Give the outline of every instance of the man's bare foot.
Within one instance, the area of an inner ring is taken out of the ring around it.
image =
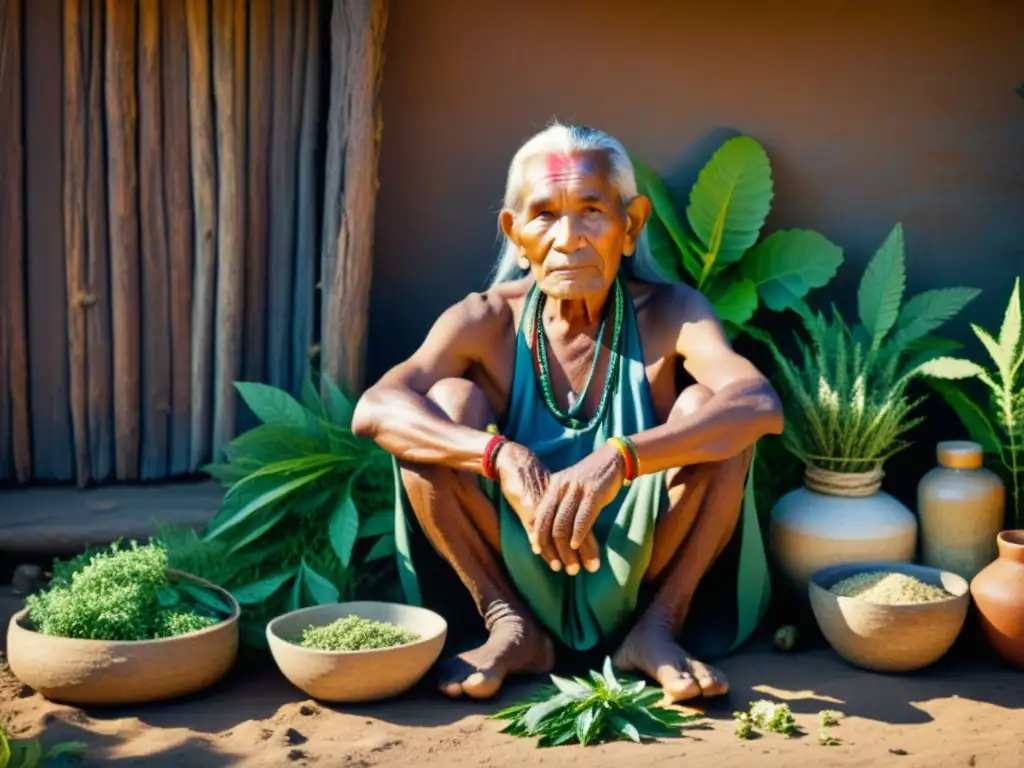
[[[488,641],[478,648],[444,660],[438,667],[438,680],[441,691],[452,698],[464,694],[473,698],[484,699],[495,695],[508,675],[518,673],[542,673],[550,671],[554,665],[554,647],[549,637],[532,623],[514,615],[504,617],[493,624]]]
[[[614,666],[624,671],[635,670],[647,674],[658,682],[672,701],[679,702],[702,696],[707,697],[719,696],[728,692],[728,682],[723,672],[690,657],[686,651],[677,644],[666,622],[642,619],[629,634],[612,659]]]

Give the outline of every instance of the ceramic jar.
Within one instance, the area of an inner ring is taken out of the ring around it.
[[[997,557],[996,538],[1003,526],[1005,511],[1005,486],[997,475],[983,467],[983,450],[980,444],[967,441],[939,442],[936,450],[938,466],[928,472],[921,480],[918,487],[918,512],[921,535],[921,560],[924,565],[955,572],[969,581]]]
[[[829,472],[812,467],[805,472],[805,485],[784,495],[772,509],[769,532],[770,547],[778,567],[799,596],[807,597],[810,576],[822,568],[835,565],[868,562],[912,563],[916,550],[918,527],[916,518],[906,506],[881,489],[882,471],[851,474]]]
[[[982,627],[989,642],[998,655],[1013,666],[1024,669],[1024,530],[1000,532],[997,539],[998,558],[979,573],[971,583],[971,592],[980,615]]]

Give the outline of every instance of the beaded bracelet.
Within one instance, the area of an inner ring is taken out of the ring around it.
[[[614,445],[619,451],[623,458],[624,464],[624,478],[623,485],[628,487],[639,474],[639,462],[635,447],[631,440],[627,437],[613,437],[609,438],[608,442]]]
[[[507,443],[507,438],[499,434],[496,426],[492,424],[488,426],[487,431],[492,436],[484,450],[482,460],[482,470],[485,477],[490,480],[497,482],[498,478],[495,467],[495,458],[499,450],[506,441]]]

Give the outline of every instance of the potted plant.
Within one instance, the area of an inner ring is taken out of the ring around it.
[[[167,568],[167,552],[157,544],[140,546],[133,542],[127,549],[114,544],[109,550],[84,554],[66,563],[55,563],[50,586],[28,598],[26,608],[11,617],[7,639],[7,654],[11,671],[25,684],[53,700],[84,704],[124,704],[166,699],[195,692],[216,682],[230,669],[237,655],[239,606],[228,592],[192,575]]]
[[[833,306],[831,317],[797,306],[808,340],[798,340],[800,354],[795,362],[782,355],[770,337],[759,333],[777,361],[786,421],[782,444],[805,465],[803,486],[784,495],[771,510],[769,543],[779,567],[799,593],[806,596],[809,576],[825,566],[857,562],[911,562],[915,556],[917,520],[905,506],[881,489],[885,462],[909,445],[905,435],[922,420],[913,414],[919,402],[908,394],[908,387],[926,362],[936,358],[950,345],[929,335],[979,295],[978,289],[961,287],[925,291],[904,303],[905,263],[902,227],[897,224],[872,258],[862,276],[857,293],[858,323],[849,326]]]

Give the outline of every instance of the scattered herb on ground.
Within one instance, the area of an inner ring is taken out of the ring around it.
[[[46,750],[38,738],[24,739],[10,739],[3,727],[0,727],[0,768],[40,768],[44,766],[76,765],[85,754],[86,746],[84,742],[71,741],[59,743]]]
[[[891,572],[867,572],[855,575],[834,584],[829,591],[839,596],[856,598],[873,603],[887,605],[900,605],[942,601],[953,597],[950,593],[939,587],[926,583],[906,574]]]
[[[750,702],[747,712],[734,712],[734,734],[741,740],[751,739],[759,735],[759,731],[771,732],[790,737],[799,733],[789,705],[782,703],[776,703],[765,700]],[[839,740],[831,736],[828,729],[839,724],[842,713],[832,710],[819,711],[819,743],[824,746],[834,746],[840,744]]]
[[[311,626],[304,630],[298,641],[299,645],[306,648],[325,651],[358,651],[390,648],[414,642],[420,638],[418,634],[392,623],[376,621],[353,615],[350,615],[329,624],[320,626]]]
[[[28,616],[36,631],[49,636],[116,641],[137,641],[176,636],[214,625],[231,615],[231,607],[212,591],[192,584],[171,582],[167,573],[167,555],[162,547],[152,544],[141,546],[132,541],[130,547],[122,549],[118,543],[105,550],[88,552],[69,561],[54,563],[52,580],[49,589],[27,597]]]
[[[823,710],[819,712],[819,734],[818,738],[819,742],[822,746],[836,746],[840,744],[840,740],[831,735],[829,728],[837,726],[842,715],[840,712],[833,710]]]
[[[699,719],[701,715],[685,715],[678,710],[657,705],[664,695],[660,689],[648,689],[644,681],[621,680],[615,676],[610,657],[605,659],[603,673],[589,671],[589,679],[578,677],[571,680],[551,675],[554,687],[546,687],[535,699],[504,709],[490,718],[511,721],[501,732],[520,737],[538,737],[537,747],[548,747],[577,742],[584,746],[607,741],[626,740],[641,743],[642,739],[681,737],[685,725]]]

